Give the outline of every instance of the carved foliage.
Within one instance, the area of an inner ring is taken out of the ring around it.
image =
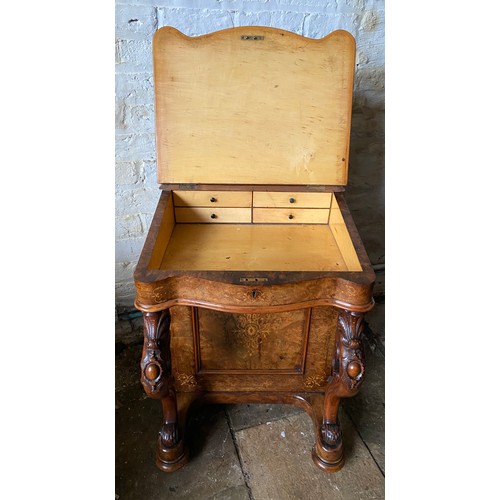
[[[335,423],[328,422],[323,424],[321,428],[321,434],[322,442],[329,447],[336,448],[341,445],[342,441],[342,436],[341,429],[339,424]]]
[[[170,336],[169,328],[170,324],[170,316],[167,310],[162,312],[148,313],[144,313],[144,343],[143,354],[141,362],[141,379],[145,392],[151,397],[156,398],[160,397],[166,392],[171,371],[170,360],[170,350],[169,348]]]
[[[169,423],[165,422],[162,426],[159,433],[160,440],[163,447],[167,448],[171,448],[177,445],[179,441],[179,437],[178,426],[176,422]]]
[[[361,335],[363,328],[363,315],[344,310],[341,310],[338,317],[339,326],[340,340],[338,347],[340,364],[339,368],[340,376],[344,384],[347,388],[352,390],[357,389],[363,380],[365,368],[365,359],[361,339]]]

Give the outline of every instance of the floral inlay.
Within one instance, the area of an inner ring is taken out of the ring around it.
[[[268,325],[262,315],[256,314],[243,314],[236,317],[236,326],[234,333],[243,343],[248,349],[253,350],[257,349],[260,343],[271,333]]]

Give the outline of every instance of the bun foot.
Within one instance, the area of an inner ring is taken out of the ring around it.
[[[320,436],[315,446],[312,451],[312,457],[315,464],[321,469],[328,472],[335,472],[339,470],[343,467],[345,461],[343,451],[342,435],[339,423],[327,422],[322,425],[320,432]]]
[[[344,465],[345,461],[343,451],[343,446],[341,445],[336,449],[332,449],[316,444],[312,451],[312,458],[314,463],[321,469],[326,472],[336,472],[340,470]]]
[[[160,438],[158,444],[156,458],[156,464],[159,469],[165,472],[173,472],[179,469],[188,462],[188,452],[184,446],[184,442],[180,441],[176,446],[166,448],[162,443]]]

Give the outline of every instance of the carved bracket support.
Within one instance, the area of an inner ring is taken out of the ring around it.
[[[320,440],[315,449],[316,463],[326,470],[337,470],[343,465],[343,453],[342,434],[338,416],[338,411],[341,398],[355,395],[363,380],[365,369],[365,361],[361,338],[363,327],[363,313],[352,312],[341,308],[338,315],[337,344],[336,353],[333,360],[333,376],[325,391],[323,420],[320,430]]]
[[[161,312],[144,313],[144,343],[141,364],[141,382],[147,395],[152,398],[157,399],[163,397],[168,391],[169,379],[171,375],[170,350],[170,315],[168,310]]]
[[[363,381],[365,370],[365,358],[361,339],[361,335],[363,330],[363,314],[352,312],[345,310],[340,310],[338,318],[339,333],[338,350],[338,356],[339,364],[338,369],[340,378],[346,389],[350,391],[356,391]]]

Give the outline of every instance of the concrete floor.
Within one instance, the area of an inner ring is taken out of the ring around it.
[[[366,316],[368,326],[364,340],[367,360],[366,379],[359,394],[355,398],[344,400],[340,414],[345,446],[346,464],[340,472],[332,474],[322,472],[312,462],[310,453],[314,443],[313,426],[310,417],[300,409],[283,405],[233,405],[205,406],[191,421],[188,428],[190,462],[176,473],[167,474],[157,469],[154,462],[156,440],[161,421],[161,404],[146,397],[141,387],[139,366],[142,346],[141,319],[117,322],[116,365],[116,500],[153,500],[169,498],[233,500],[247,499],[262,500],[308,499],[383,499],[384,495],[384,306],[382,301]]]

